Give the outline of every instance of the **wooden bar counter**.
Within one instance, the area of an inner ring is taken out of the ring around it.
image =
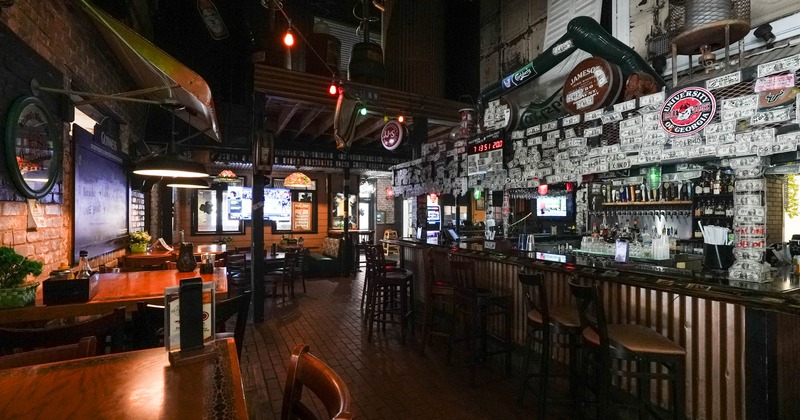
[[[65,418],[86,419],[90,418],[107,419],[248,419],[235,344],[233,339],[225,339],[209,344],[215,347],[215,355],[206,360],[177,367],[170,366],[166,349],[158,348],[4,370],[0,370],[0,412],[5,419],[28,419],[33,418],[50,419]]]
[[[422,300],[425,253],[433,252],[436,257],[436,275],[448,275],[448,255],[454,253],[474,260],[478,285],[514,294],[514,340],[521,345],[524,341],[526,314],[524,295],[517,278],[517,272],[524,266],[544,272],[550,305],[575,304],[567,285],[571,275],[593,279],[600,284],[609,323],[634,323],[650,327],[687,349],[686,384],[687,417],[693,419],[795,418],[800,411],[800,380],[800,365],[795,360],[800,351],[800,278],[780,270],[771,284],[737,283],[711,274],[639,263],[619,264],[604,258],[556,255],[554,259],[567,259],[562,262],[543,261],[518,255],[484,252],[406,240],[383,240],[401,247],[400,263],[415,273],[417,300]],[[668,397],[665,384],[652,389],[654,399],[666,407]],[[554,357],[567,364],[565,351],[557,348]],[[500,325],[491,325],[499,331]]]

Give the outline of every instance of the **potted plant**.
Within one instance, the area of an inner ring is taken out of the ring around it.
[[[148,232],[139,231],[131,233],[130,238],[130,248],[132,253],[143,253],[147,251],[147,247],[151,241],[151,237]]]
[[[40,283],[37,281],[27,282],[25,281],[29,274],[37,276],[42,273],[43,264],[41,262],[30,260],[16,253],[13,248],[5,247],[0,247],[0,308],[12,308],[25,306],[35,302],[36,290]]]

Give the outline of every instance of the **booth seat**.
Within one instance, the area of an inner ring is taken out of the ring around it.
[[[342,273],[342,260],[343,242],[341,238],[334,238],[328,237],[323,239],[323,244],[321,253],[311,252],[307,254],[306,265],[305,269],[308,276],[325,276],[338,275]]]

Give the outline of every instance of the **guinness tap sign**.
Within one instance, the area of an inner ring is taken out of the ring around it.
[[[687,87],[673,93],[663,104],[660,119],[661,127],[668,133],[675,136],[687,136],[700,131],[710,123],[716,111],[716,102],[714,97],[707,89],[696,87]]]

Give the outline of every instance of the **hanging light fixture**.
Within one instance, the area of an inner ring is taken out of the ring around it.
[[[538,193],[541,195],[547,195],[549,190],[549,187],[547,183],[541,183],[537,188]]]
[[[209,188],[209,184],[206,180],[199,178],[174,178],[167,183],[167,187],[190,189],[204,189]]]
[[[165,152],[162,154],[147,158],[136,164],[133,174],[173,178],[200,178],[208,176],[205,167],[202,163],[191,161],[180,154],[174,138],[175,132],[175,114],[173,111],[172,116],[172,134]]]
[[[301,172],[295,172],[288,175],[284,180],[283,186],[286,188],[295,189],[313,189],[313,181],[305,174]]]

